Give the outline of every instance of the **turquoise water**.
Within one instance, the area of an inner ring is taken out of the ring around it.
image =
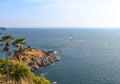
[[[41,70],[36,72],[37,75],[44,74],[46,78],[53,82],[56,81],[57,83],[58,84],[120,84],[120,29],[8,29],[8,31],[7,32],[15,36],[16,37],[25,37],[28,43],[29,44],[33,47],[45,50],[56,50],[57,52],[56,56],[60,56],[61,60],[61,61],[56,63],[51,66],[45,68]],[[69,39],[72,35],[73,39],[71,42]]]

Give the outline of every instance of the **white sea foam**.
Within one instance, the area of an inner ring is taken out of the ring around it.
[[[41,76],[45,76],[45,74],[41,74]]]
[[[57,52],[58,51],[54,51],[55,55]]]

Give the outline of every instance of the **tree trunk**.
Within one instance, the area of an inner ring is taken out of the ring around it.
[[[9,84],[9,71],[8,60],[8,56],[9,54],[10,53],[6,52],[6,78],[7,84]]]

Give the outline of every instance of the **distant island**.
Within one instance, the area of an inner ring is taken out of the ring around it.
[[[4,49],[0,52],[5,52],[6,54],[6,58],[0,58],[0,83],[3,84],[50,84],[50,81],[45,79],[43,76],[35,76],[34,73],[36,70],[39,70],[54,63],[58,61],[60,61],[60,59],[58,59],[55,55],[54,51],[48,51],[40,50],[35,48],[31,48],[31,46],[27,44],[25,38],[16,38],[16,39],[14,38],[10,35],[3,35],[2,37],[1,35],[0,46]],[[16,47],[14,51],[11,51],[10,46]],[[11,52],[14,52],[13,56],[11,56]]]
[[[3,31],[8,30],[4,27],[0,27],[0,30],[5,30]]]

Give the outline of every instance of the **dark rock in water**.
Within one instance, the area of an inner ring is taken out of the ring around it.
[[[48,51],[47,50],[46,55],[54,54],[54,51]]]

